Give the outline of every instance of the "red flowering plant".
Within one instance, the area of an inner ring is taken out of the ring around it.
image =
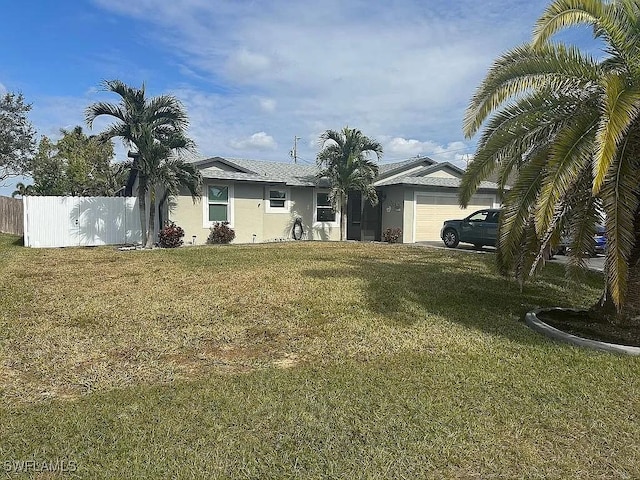
[[[166,224],[159,233],[159,246],[163,248],[175,248],[181,246],[183,243],[182,237],[183,238],[185,234],[183,229],[175,224],[174,222],[169,221],[164,223]]]
[[[207,241],[208,244],[227,244],[231,242],[235,237],[235,231],[229,227],[229,222],[217,222],[211,227],[209,235]]]

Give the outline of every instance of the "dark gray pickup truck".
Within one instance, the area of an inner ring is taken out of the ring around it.
[[[485,209],[474,212],[463,220],[448,220],[444,222],[440,235],[445,245],[450,248],[456,248],[460,242],[473,244],[477,248],[484,246],[495,246],[496,244],[500,209]]]

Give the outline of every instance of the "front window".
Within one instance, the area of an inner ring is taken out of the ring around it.
[[[271,208],[284,208],[286,199],[286,192],[283,190],[269,190],[269,202]]]
[[[267,188],[266,192],[267,196],[266,207],[267,205],[266,211],[269,213],[284,213],[288,212],[289,208],[289,203],[288,201],[289,193],[287,189],[271,188]]]
[[[318,192],[316,198],[316,218],[318,222],[335,222],[336,215],[334,210],[329,199],[329,194],[322,192]]]
[[[210,185],[208,188],[208,201],[209,215],[208,217],[210,222],[229,222],[229,186],[222,186]]]

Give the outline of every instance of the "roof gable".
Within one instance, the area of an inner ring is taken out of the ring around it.
[[[431,177],[454,178],[462,178],[464,171],[456,166],[448,162],[442,162],[426,167],[419,171],[418,171],[407,176],[425,177],[429,176]]]
[[[384,164],[379,164],[379,173],[378,178],[379,180],[386,179],[393,176],[399,176],[402,174],[409,174],[410,171],[416,171],[422,168],[434,165],[437,162],[427,157],[416,157],[403,161]]]

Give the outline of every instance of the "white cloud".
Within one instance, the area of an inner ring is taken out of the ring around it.
[[[231,147],[238,150],[273,150],[277,148],[277,145],[274,138],[262,131],[253,134],[248,138],[237,140],[233,140],[229,142]]]
[[[277,103],[275,99],[269,98],[263,98],[259,99],[259,104],[263,111],[268,112],[274,112],[276,108]]]
[[[228,72],[239,80],[250,82],[250,77],[261,73],[269,69],[272,63],[270,58],[262,54],[253,52],[243,48],[234,52],[229,57],[226,65]]]
[[[454,3],[447,0],[399,0],[390,5],[362,0],[319,0],[313,6],[292,0],[258,3],[248,0],[177,0],[170,2],[162,0],[92,0],[109,15],[129,25],[130,40],[152,45],[175,67],[166,71],[160,93],[175,93],[186,104],[191,122],[190,135],[195,139],[203,156],[232,154],[240,148],[245,155],[268,160],[287,160],[295,135],[302,138],[297,148],[301,158],[312,162],[318,151],[317,140],[319,133],[329,128],[356,127],[384,144],[386,162],[424,153],[438,160],[462,162],[464,154],[473,150],[473,142],[463,143],[467,150],[456,151],[455,144],[462,141],[462,117],[464,109],[491,62],[503,51],[525,40],[542,8],[539,3],[522,0],[460,0]],[[149,88],[159,88],[151,72],[159,70],[151,55],[143,62],[107,48],[99,59],[107,79],[124,70],[135,72],[138,84],[147,79]],[[55,112],[50,122],[64,125],[74,122],[60,120]],[[89,102],[84,98],[75,120]]]
[[[465,167],[468,159],[472,159],[472,153],[473,147],[460,141],[451,142],[446,145],[441,145],[431,141],[421,141],[414,139],[407,139],[400,137],[395,137],[385,142],[384,147],[385,157],[395,159],[413,157],[419,155],[427,156],[439,162],[450,162],[460,167]]]

